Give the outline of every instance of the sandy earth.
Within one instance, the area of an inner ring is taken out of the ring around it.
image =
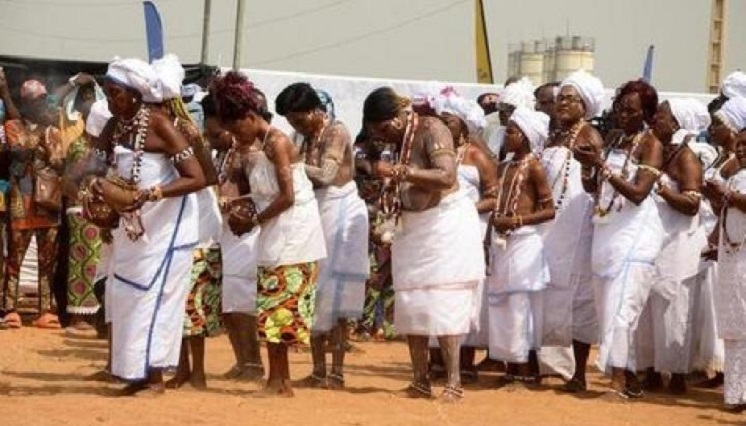
[[[544,390],[511,392],[494,389],[495,375],[483,374],[478,385],[469,388],[462,404],[445,406],[435,402],[397,398],[391,394],[407,385],[409,377],[407,350],[403,343],[356,343],[360,351],[348,356],[347,387],[346,391],[297,390],[295,399],[259,399],[252,396],[258,385],[224,380],[220,375],[231,366],[232,354],[225,335],[208,341],[207,365],[209,390],[201,392],[186,388],[155,398],[112,397],[113,391],[122,386],[82,380],[105,365],[106,343],[89,336],[71,335],[61,331],[44,331],[28,328],[0,331],[0,417],[2,425],[158,425],[197,424],[231,425],[237,424],[372,425],[497,425],[503,422],[518,425],[688,425],[700,424],[731,425],[746,424],[746,416],[722,412],[721,391],[691,390],[686,397],[676,398],[663,395],[648,396],[642,401],[617,404],[598,399],[604,389],[605,379],[595,372],[591,376],[591,392],[581,397],[558,394],[555,390],[562,382],[558,379],[550,379]],[[300,378],[310,371],[310,354],[294,353],[291,357],[293,378]]]

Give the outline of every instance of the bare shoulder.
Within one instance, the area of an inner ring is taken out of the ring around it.
[[[324,144],[333,144],[341,142],[345,142],[349,143],[351,139],[350,133],[345,125],[341,121],[337,121],[331,124],[324,137]]]
[[[448,128],[440,119],[433,117],[426,116],[420,118],[420,120],[417,137],[421,137],[425,145],[428,150],[445,149],[453,149],[453,143],[452,136]]]
[[[290,138],[284,133],[284,132],[277,130],[271,132],[267,139],[266,144],[264,149],[266,154],[269,158],[274,158],[279,152],[287,153],[287,155],[292,155],[293,151],[294,145]]]
[[[604,145],[604,141],[601,135],[596,128],[590,125],[585,125],[578,135],[578,143],[582,145],[590,145],[600,149]]]

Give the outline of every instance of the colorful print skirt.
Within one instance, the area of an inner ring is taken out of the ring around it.
[[[310,340],[310,331],[313,323],[315,299],[318,269],[316,261],[292,265],[286,265],[273,268],[259,267],[257,304],[258,312],[258,328],[259,338],[263,341],[271,343],[283,343],[287,345],[302,344],[308,344]]]
[[[187,300],[183,336],[185,337],[202,336],[206,337],[218,335],[221,330],[220,316],[221,308],[221,294],[222,264],[220,248],[211,248],[209,249],[195,249],[194,254],[194,261],[191,278],[192,282],[190,292]]]
[[[96,313],[100,306],[99,302],[94,293],[94,282],[102,245],[99,228],[85,219],[81,213],[69,213],[67,217],[70,235],[68,271],[68,302],[67,311],[72,314],[83,315],[91,315]]]

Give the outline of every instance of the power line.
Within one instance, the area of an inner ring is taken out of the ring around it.
[[[285,55],[265,61],[255,62],[254,65],[266,65],[282,61],[300,56],[305,56],[322,51],[354,43],[364,39],[391,31],[416,22],[421,21],[442,13],[455,7],[472,0],[460,0],[443,7],[432,10],[431,12],[401,21],[389,26],[352,37],[346,39],[338,42],[326,44],[321,46],[295,52],[291,54]]]
[[[132,43],[144,41],[145,37],[110,38],[102,38],[98,36],[90,37],[63,36],[44,33],[36,31],[16,28],[5,25],[0,25],[0,29],[3,29],[18,33],[36,37],[69,41],[89,42]],[[264,20],[248,22],[247,28],[253,29],[276,23],[294,19],[303,16],[317,13],[321,11],[339,6],[357,0],[338,0],[313,8],[304,10],[275,18]],[[201,32],[190,32],[188,33],[166,35],[167,39],[176,39],[197,38],[202,36]],[[228,33],[234,32],[234,28],[229,28],[211,31],[209,35]],[[106,3],[109,5],[139,5],[142,3],[138,0],[135,2],[126,2],[122,1],[115,3]],[[27,4],[27,0],[0,0],[0,2],[4,2],[22,4]],[[42,4],[47,5],[51,4],[63,6],[59,3],[46,3],[48,2],[30,0],[29,4]],[[72,5],[88,5],[92,3],[69,3]],[[101,6],[106,4],[96,3],[92,5]]]

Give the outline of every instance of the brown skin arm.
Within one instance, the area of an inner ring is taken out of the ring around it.
[[[485,152],[477,146],[470,146],[469,151],[469,158],[473,164],[477,167],[480,178],[480,199],[476,204],[477,211],[481,214],[495,210],[498,184],[497,171],[497,166]]]
[[[746,194],[744,194],[733,191],[727,197],[726,203],[727,207],[734,207],[744,213],[746,213]]]
[[[321,144],[322,144],[322,154],[319,167],[307,164],[305,166],[305,170],[310,180],[318,186],[328,186],[332,184],[337,176],[341,164],[344,160],[346,151],[350,145],[350,135],[341,124],[336,124],[327,131]]]
[[[579,157],[580,153],[578,151],[579,149],[586,150],[596,153],[599,157],[603,151],[604,142],[600,134],[591,125],[586,125],[578,136],[576,143],[576,148],[574,151],[575,158],[583,164],[582,176],[582,183],[585,191],[589,193],[595,193],[597,189],[597,183],[596,179],[588,178],[592,173],[593,165],[586,165]]]
[[[690,148],[684,148],[680,153],[673,166],[679,179],[678,181],[680,190],[676,191],[667,187],[661,187],[659,194],[667,203],[670,207],[677,211],[686,215],[693,216],[699,212],[700,202],[700,198],[693,195],[684,195],[683,193],[687,191],[699,192],[702,185],[702,167],[700,162]]]
[[[291,140],[283,134],[276,132],[270,136],[266,144],[265,151],[268,159],[272,162],[274,166],[279,189],[279,194],[267,207],[258,214],[258,219],[259,223],[263,223],[279,215],[294,205],[294,190],[292,172],[291,166],[294,146]]]
[[[428,169],[421,169],[409,168],[405,178],[406,181],[411,183],[416,187],[431,191],[445,191],[451,188],[455,185],[457,180],[455,154],[452,137],[451,133],[444,124],[437,122],[427,127],[423,140],[423,147],[432,167]],[[407,166],[396,165],[395,168]]]
[[[703,191],[704,196],[711,202],[712,207],[715,212],[719,212],[723,206],[723,200],[726,190],[725,186],[722,184],[717,182],[707,181],[704,186]],[[720,175],[723,179],[727,180],[738,171],[739,167],[737,159],[733,158],[726,162],[720,170]]]
[[[532,161],[528,170],[530,178],[534,186],[537,199],[536,209],[533,213],[523,216],[522,221],[523,225],[537,225],[554,219],[555,215],[555,210],[553,201],[551,188],[549,186],[545,170],[539,161]]]
[[[146,142],[145,150],[152,152],[162,152],[169,156],[172,156],[183,151],[188,148],[189,144],[182,134],[176,129],[168,118],[161,114],[152,113],[150,121],[151,130]],[[174,165],[180,177],[160,188],[164,198],[179,196],[195,192],[205,187],[206,181],[201,166],[194,155]]]
[[[195,155],[201,167],[205,177],[207,186],[212,186],[217,184],[217,173],[211,158],[209,147],[202,135],[194,124],[187,122],[181,125],[180,129],[192,147]]]
[[[623,196],[637,205],[641,204],[650,193],[658,178],[655,174],[640,168],[635,176],[634,180],[630,182],[615,174],[608,179],[609,183]],[[663,162],[662,146],[659,140],[650,133],[647,133],[641,142],[641,155],[640,164],[645,165],[660,170]],[[602,160],[598,156],[596,166],[602,167]]]

